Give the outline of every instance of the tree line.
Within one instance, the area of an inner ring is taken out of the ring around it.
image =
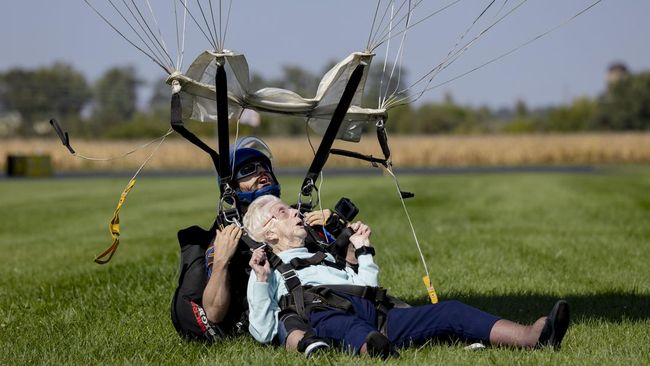
[[[138,88],[146,86],[132,66],[114,67],[108,70],[96,81],[90,82],[82,73],[65,63],[56,63],[50,66],[33,69],[14,68],[0,73],[0,137],[15,136],[27,137],[52,134],[48,122],[51,117],[59,118],[68,130],[76,136],[99,138],[135,138],[161,135],[169,126],[169,87],[161,80],[152,86],[152,95],[145,108],[138,108]],[[613,82],[596,98],[579,98],[566,105],[529,109],[523,101],[516,101],[512,107],[499,109],[459,105],[449,94],[440,102],[408,104],[390,111],[388,127],[392,133],[409,134],[446,134],[523,133],[594,131],[640,131],[650,129],[650,71],[634,74],[626,74]],[[316,74],[297,66],[286,66],[278,79],[267,79],[254,73],[251,77],[252,90],[268,86],[285,88],[307,97],[313,96],[323,73]],[[301,118],[262,114],[260,126],[241,126],[240,133],[263,135],[293,135],[305,133],[305,121]],[[373,107],[377,104],[381,68],[375,67],[370,70],[363,104]],[[194,123],[189,127],[200,134],[214,134],[214,124]],[[389,85],[390,89],[404,85]]]

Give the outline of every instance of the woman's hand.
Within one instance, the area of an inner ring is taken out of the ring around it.
[[[218,263],[222,265],[227,265],[233,256],[234,254],[242,234],[242,229],[234,224],[230,224],[221,231],[217,230],[216,236],[214,244],[215,248],[214,255],[214,264]]]
[[[349,226],[354,233],[349,239],[350,243],[354,246],[355,249],[358,249],[364,246],[370,246],[369,238],[371,234],[371,230],[370,227],[359,221],[354,223]]]
[[[309,226],[313,226],[317,225],[324,226],[328,219],[331,215],[331,211],[328,209],[324,209],[322,210],[318,210],[310,212],[304,214],[304,223]]]
[[[271,270],[269,262],[266,258],[266,254],[263,246],[254,250],[251,257],[249,264],[253,271],[255,272],[258,282],[268,282],[268,276]]]

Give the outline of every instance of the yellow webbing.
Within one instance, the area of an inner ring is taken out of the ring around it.
[[[427,289],[430,300],[432,304],[434,304],[438,303],[438,298],[436,292],[434,288],[431,284],[429,276],[424,276],[423,279],[424,284]]]
[[[119,221],[119,212],[122,206],[125,201],[127,196],[130,191],[134,186],[136,182],[136,178],[132,178],[127,185],[123,192],[122,192],[116,208],[114,212],[113,216],[109,224],[109,230],[111,235],[113,239],[112,244],[102,253],[95,257],[94,261],[99,264],[104,264],[109,262],[117,249],[119,245],[120,226]],[[108,254],[108,258],[102,259],[107,256]]]

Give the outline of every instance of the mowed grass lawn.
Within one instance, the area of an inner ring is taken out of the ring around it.
[[[518,322],[530,322],[547,313],[557,298],[569,299],[574,320],[561,351],[496,348],[475,352],[463,350],[463,344],[435,344],[401,350],[401,357],[388,363],[420,364],[608,364],[637,365],[650,363],[650,166],[601,169],[588,174],[468,174],[400,177],[403,188],[417,194],[407,202],[440,299],[457,299]],[[208,346],[180,340],[170,323],[169,304],[177,276],[179,254],[175,231],[194,224],[209,226],[214,216],[217,191],[212,177],[172,178],[143,178],[139,180],[122,210],[122,243],[111,263],[100,267],[92,258],[110,244],[107,224],[127,178],[0,181],[0,365],[41,364],[306,364],[303,356],[256,344],[251,338],[239,338]],[[359,218],[372,226],[382,284],[396,295],[416,304],[427,301],[421,278],[424,271],[394,187],[389,177],[324,177],[322,200],[331,206],[341,196],[348,196],[362,209]],[[327,352],[309,364],[376,363],[381,361],[354,357],[338,352]],[[281,177],[286,200],[295,200],[299,177]]]

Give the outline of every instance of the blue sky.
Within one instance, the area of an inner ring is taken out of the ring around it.
[[[425,100],[440,100],[444,93],[451,93],[456,101],[470,105],[511,106],[517,98],[533,106],[568,103],[580,96],[595,96],[603,90],[606,67],[613,61],[623,61],[634,72],[650,70],[650,22],[646,19],[650,11],[650,0],[605,0],[588,12],[554,32],[509,56],[451,83],[426,94]],[[270,78],[279,75],[283,65],[294,64],[318,73],[330,62],[365,47],[376,1],[356,0],[284,0],[234,0],[225,47],[246,54],[252,70]],[[72,64],[93,80],[109,67],[116,65],[134,65],[142,79],[153,81],[166,75],[161,69],[118,36],[81,0],[25,0],[2,2],[5,16],[0,24],[0,70],[16,67],[32,68],[62,61]],[[483,63],[553,27],[593,2],[588,0],[530,0],[492,30],[436,80],[443,81]],[[488,1],[465,0],[414,28],[408,35],[403,60],[411,81],[437,64]],[[151,0],[166,38],[171,45],[175,36],[171,0]],[[184,68],[193,56],[209,46],[204,37],[192,29],[188,33]],[[429,9],[435,9],[451,1],[425,1]],[[100,5],[107,1],[93,0]]]

